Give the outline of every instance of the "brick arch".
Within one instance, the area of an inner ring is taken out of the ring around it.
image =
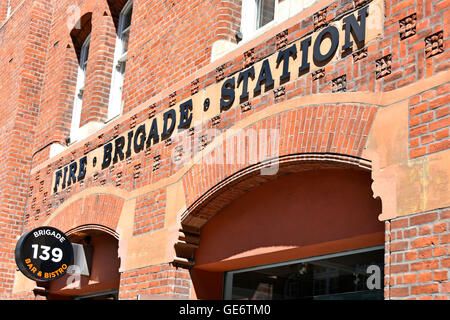
[[[109,194],[91,194],[93,195],[88,195],[74,201],[65,207],[48,222],[48,225],[55,227],[65,232],[86,225],[96,225],[100,228],[105,227],[115,231],[117,227],[124,203],[124,199],[115,195]]]
[[[245,130],[252,129],[257,130],[275,128],[279,129],[278,153],[277,162],[279,168],[275,175],[261,175],[261,169],[265,168],[270,161],[262,161],[252,164],[246,159],[241,163],[214,164],[212,160],[217,158],[217,154],[226,156],[230,151],[226,145],[237,136],[232,137],[219,143],[203,157],[202,161],[197,162],[183,177],[187,209],[182,215],[181,220],[182,228],[179,241],[175,246],[178,264],[187,267],[192,266],[192,261],[199,238],[201,228],[221,209],[244,193],[253,188],[287,173],[318,168],[351,168],[361,170],[371,170],[371,161],[361,158],[376,111],[376,106],[364,104],[326,104],[322,105],[306,106],[276,114],[249,125]]]
[[[371,171],[371,161],[356,157],[335,154],[319,153],[310,153],[282,156],[279,159],[279,167],[276,174],[270,175],[262,175],[260,170],[265,167],[266,163],[255,164],[245,169],[237,172],[215,186],[201,197],[182,214],[181,221],[181,227],[179,236],[179,240],[175,245],[176,257],[173,264],[185,268],[191,268],[194,264],[194,256],[200,242],[200,236],[201,230],[207,223],[211,219],[219,212],[234,201],[248,192],[266,183],[280,178],[286,175],[318,169],[349,169],[353,171]]]
[[[82,234],[86,232],[99,231],[103,233],[105,233],[113,237],[117,240],[119,240],[119,234],[115,231],[114,230],[109,228],[102,225],[94,224],[84,224],[71,229],[65,232],[66,235],[70,238],[71,235],[77,235]]]
[[[278,153],[279,159],[290,155],[309,154],[321,154],[340,155],[346,157],[361,158],[374,117],[376,113],[377,107],[373,105],[358,103],[348,104],[330,104],[303,106],[295,109],[282,112],[257,121],[243,129],[244,134],[250,130],[258,133],[265,129],[269,136],[271,128],[279,130]],[[238,134],[224,139],[205,154],[200,161],[193,165],[183,178],[183,183],[185,190],[187,207],[191,207],[201,197],[220,182],[240,171],[244,170],[254,164],[247,156],[243,159],[239,159],[240,155],[236,152]],[[223,163],[215,164],[216,159],[223,159]],[[229,152],[237,153],[230,157]],[[246,141],[247,151],[249,146]]]
[[[204,224],[218,211],[237,198],[249,190],[255,187],[277,178],[285,174],[315,169],[335,168],[334,169],[342,168],[364,170],[371,170],[371,165],[370,161],[360,158],[342,155],[321,153],[309,153],[281,156],[277,162],[278,168],[276,174],[266,175],[261,174],[270,162],[268,161],[253,165],[238,172],[220,182],[195,201],[183,214],[182,219],[185,226],[190,226],[195,229],[196,223],[189,224],[191,218],[204,219]],[[201,224],[197,226],[201,227]]]

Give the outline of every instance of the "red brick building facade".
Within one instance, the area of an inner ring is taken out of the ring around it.
[[[241,270],[291,261],[309,262],[321,256],[331,259],[337,254],[383,247],[381,290],[385,299],[448,299],[450,295],[449,266],[450,212],[450,84],[448,43],[450,22],[449,0],[301,0],[121,1],[101,0],[83,1],[7,0],[0,2],[0,105],[0,299],[63,299],[101,295],[123,299],[181,298],[186,299],[218,299],[239,297],[232,279],[238,279]],[[21,234],[44,224],[64,231],[71,241],[94,248],[90,273],[77,278],[71,275],[44,284],[26,279],[16,268],[14,249]],[[271,283],[252,291],[252,296],[277,297]],[[284,297],[289,297],[295,285],[284,283]]]

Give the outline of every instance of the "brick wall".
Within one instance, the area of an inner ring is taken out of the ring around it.
[[[164,299],[189,299],[190,295],[190,288],[191,282],[189,272],[183,269],[175,268],[169,264],[159,264],[161,265],[150,266],[124,272],[121,274],[119,299],[138,299],[138,295],[140,295],[142,299],[149,299],[151,296],[164,297]]]
[[[27,200],[26,196],[28,185],[29,174],[33,153],[33,139],[39,111],[39,104],[44,77],[51,21],[51,11],[47,1],[34,1],[23,4],[19,9],[14,1],[11,5],[19,10],[0,29],[2,63],[5,71],[2,75],[0,101],[3,106],[0,124],[1,129],[0,156],[0,240],[2,244],[2,251],[0,255],[0,270],[2,277],[0,284],[0,296],[6,295],[12,288],[15,270],[14,251],[16,237],[20,235],[23,216]]]
[[[450,98],[450,84],[444,84],[433,89],[414,96],[409,101],[409,142],[410,158],[414,158],[450,148],[449,127],[450,129],[450,108],[449,104]]]
[[[161,189],[138,197],[136,200],[136,209],[135,213],[133,235],[136,235],[157,230],[164,227],[165,217],[166,195],[166,189]]]
[[[450,283],[449,279],[450,261],[449,255],[450,231],[450,207],[394,219],[386,223],[385,268],[385,299],[448,299],[450,295]]]

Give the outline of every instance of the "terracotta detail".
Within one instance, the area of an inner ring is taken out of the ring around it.
[[[248,101],[240,105],[241,110],[242,112],[246,112],[250,110],[251,110],[252,106],[250,101]]]
[[[224,68],[225,70],[225,64],[222,65],[216,68],[215,73],[216,73],[215,78],[216,76],[216,82],[218,82],[224,79],[225,77]]]
[[[279,88],[273,90],[274,94],[274,97],[275,101],[278,101],[282,99],[285,95],[286,91],[284,86],[280,86]]]
[[[178,242],[175,244],[175,248],[176,256],[172,264],[177,267],[180,267],[185,269],[189,269],[193,267],[195,263],[194,258],[195,252],[199,245],[200,241],[200,235],[193,232],[182,229],[180,229],[179,232]]]
[[[327,14],[328,8],[323,8],[325,9],[320,10],[313,15],[314,29],[315,31],[323,27],[327,26],[328,22],[327,21]]]
[[[364,48],[362,49],[352,53],[354,63],[355,62],[360,61],[368,56],[368,53],[367,48]]]
[[[199,79],[195,79],[195,80],[191,82],[191,95],[192,95],[196,94],[199,90]]]
[[[416,29],[417,15],[418,14],[414,13],[413,14],[399,21],[400,25],[400,38],[403,40],[416,34]]]
[[[277,50],[278,50],[286,46],[288,41],[288,29],[285,30],[281,32],[276,35],[276,46]]]
[[[122,183],[122,172],[117,172],[115,182],[116,187],[120,186]]]
[[[376,61],[376,79],[379,79],[388,75],[391,74],[392,55],[390,54],[389,54],[377,60]]]
[[[137,116],[136,114],[130,117],[130,129],[132,129],[136,126],[136,122]]]
[[[148,117],[149,119],[153,117],[156,113],[156,104],[151,104],[148,108]]]
[[[120,124],[118,124],[114,126],[113,131],[113,138],[119,137],[118,136],[119,134]]]
[[[312,73],[312,80],[314,81],[324,77],[325,75],[325,69],[323,68],[318,70],[317,70]]]
[[[176,162],[181,160],[183,156],[183,147],[184,146],[180,145],[176,147],[175,148],[174,162],[175,160]]]
[[[211,119],[211,122],[214,127],[215,126],[219,124],[220,124],[221,120],[221,115],[217,115],[215,116]]]
[[[254,52],[254,48],[253,48],[245,52],[244,53],[244,68],[246,68],[250,66],[256,62],[256,57]]]
[[[134,179],[140,178],[139,177],[140,175],[141,163],[137,163],[139,164],[134,165],[134,173],[133,175]]]
[[[176,91],[170,94],[169,95],[169,107],[171,107],[175,105],[176,103]]]
[[[172,145],[173,141],[171,138],[166,138],[168,139],[164,140],[165,146],[167,147]]]
[[[200,141],[199,149],[202,150],[207,146],[208,142],[207,136],[206,134],[199,136],[199,143]]]
[[[346,75],[343,75],[339,77],[332,80],[332,92],[345,92],[346,90]]]
[[[444,52],[443,41],[443,31],[440,31],[436,33],[429,36],[425,38],[425,52],[426,58],[429,58],[433,56],[441,53]]]
[[[153,167],[153,172],[159,169],[160,168],[161,156],[162,155],[157,155],[153,157],[154,162]]]

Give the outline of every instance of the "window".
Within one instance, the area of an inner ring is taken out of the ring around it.
[[[373,247],[345,252],[332,254],[305,259],[274,264],[227,272],[225,276],[225,286],[224,299],[265,300],[301,299],[306,300],[383,300],[384,296],[383,288],[384,278],[384,247]]]
[[[267,25],[275,19],[275,13],[278,1],[276,0],[243,0],[242,4],[241,27],[241,31],[244,40],[249,38],[253,36],[256,31]]]
[[[119,16],[119,21],[116,42],[113,66],[108,112],[108,120],[113,118],[121,114],[123,107],[122,92],[124,76],[126,67],[127,55],[132,13],[132,9],[133,1],[129,0],[122,10]]]
[[[274,20],[275,4],[275,0],[257,0],[256,3],[256,8],[257,12],[256,19],[256,29],[258,29],[264,26],[273,20]]]
[[[86,69],[88,60],[90,41],[90,35],[88,35],[83,43],[80,53],[79,60],[77,78],[73,109],[72,113],[72,117],[70,137],[71,143],[80,139],[80,120],[81,116],[82,104],[85,82],[86,73]]]

